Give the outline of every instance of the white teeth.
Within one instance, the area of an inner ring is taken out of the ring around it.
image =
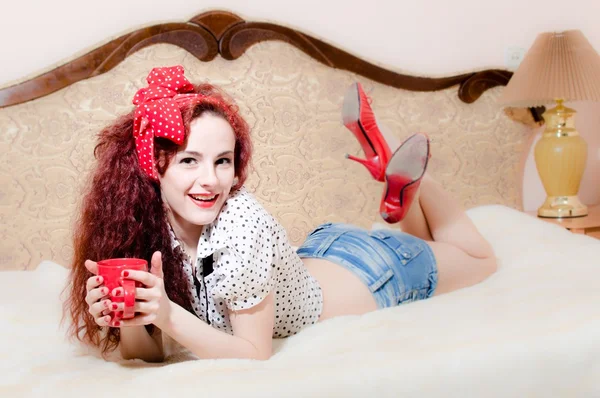
[[[211,197],[205,196],[190,195],[194,200],[205,201],[211,201],[215,199],[217,195],[209,196]]]

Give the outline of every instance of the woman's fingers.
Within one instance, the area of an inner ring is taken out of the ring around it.
[[[153,288],[135,288],[135,296],[136,300],[145,300],[145,301],[157,299],[161,298],[160,290]],[[118,297],[123,296],[123,287],[116,287],[111,293],[113,296]]]
[[[109,289],[104,286],[100,286],[104,283],[104,279],[102,276],[98,276],[98,270],[97,263],[87,259],[84,264],[87,269],[95,275],[87,279],[86,286],[87,294],[85,300],[89,306],[88,310],[98,325],[102,327],[108,326],[112,326],[116,323],[112,319],[114,304],[108,299]]]
[[[99,286],[104,282],[103,277],[99,276],[94,276],[89,278],[88,279],[86,283],[86,291],[90,292],[89,291],[98,287]]]
[[[87,295],[85,299],[89,306],[91,306],[98,302],[100,299],[105,298],[108,294],[108,288],[106,287],[100,287],[102,288],[98,288],[90,290]]]
[[[98,274],[98,270],[97,263],[91,260],[86,260],[84,263],[85,266],[92,274],[96,275]]]
[[[100,326],[111,326],[112,322],[111,319],[112,319],[110,315],[103,315],[103,316],[96,318],[95,317],[96,323]]]
[[[108,311],[110,314],[110,308],[111,304],[110,300],[102,300],[94,303],[95,304],[90,305],[89,310],[90,314],[95,318],[97,318],[100,316],[107,315],[103,312]]]
[[[157,251],[153,253],[151,260],[151,268],[150,272],[157,277],[161,279],[164,279],[164,275],[162,267],[162,255],[160,251]]]
[[[146,301],[159,299],[160,297],[160,293],[158,290],[154,289],[140,288],[136,288],[135,294],[136,300],[142,300]]]
[[[114,327],[122,327],[153,324],[159,315],[161,302],[164,302],[166,295],[163,280],[159,275],[161,273],[160,254],[156,253],[153,257],[153,266],[156,273],[134,270],[126,270],[122,272],[121,277],[141,283],[144,286],[135,288],[135,302],[133,310],[136,314],[133,318],[125,320],[120,319],[111,321],[109,326]],[[125,307],[123,302],[117,302],[111,301],[110,308],[111,311],[124,311]],[[124,291],[121,286],[112,290],[110,293],[113,297],[123,297]]]
[[[160,291],[156,289],[140,288],[135,288],[135,298],[137,302],[137,300],[146,301],[157,300],[161,298]],[[122,287],[118,287],[113,290],[111,294],[115,297],[122,297],[124,293]]]
[[[150,314],[157,312],[158,308],[158,304],[155,302],[136,301],[134,307],[135,313]],[[108,308],[113,311],[123,311],[125,307],[124,303],[111,303]]]
[[[135,270],[126,270],[122,272],[122,277],[142,283],[145,286],[149,288],[155,287],[159,283],[163,280],[148,272]]]

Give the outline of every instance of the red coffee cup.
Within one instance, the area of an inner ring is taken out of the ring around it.
[[[125,306],[123,311],[112,311],[111,316],[115,319],[129,319],[134,317],[135,313],[134,304],[135,306],[135,295],[137,287],[142,287],[141,283],[121,277],[124,270],[135,270],[148,271],[147,261],[142,259],[134,258],[117,258],[102,260],[97,263],[98,267],[98,275],[103,277],[105,286],[109,289],[111,301],[117,303],[124,302]],[[123,287],[123,295],[113,296],[111,291],[118,287]]]

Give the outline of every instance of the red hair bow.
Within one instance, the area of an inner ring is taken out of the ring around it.
[[[140,166],[152,179],[157,180],[158,176],[154,163],[154,137],[164,137],[179,145],[183,143],[185,136],[185,132],[180,109],[175,97],[186,93],[193,92],[194,86],[184,77],[184,70],[182,66],[173,67],[165,67],[153,68],[147,76],[148,87],[138,90],[133,99],[133,104],[137,105],[135,112],[133,131]],[[188,98],[189,94],[184,96]]]

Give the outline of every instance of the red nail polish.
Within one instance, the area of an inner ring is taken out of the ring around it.
[[[112,304],[112,310],[117,310],[118,309],[118,305],[116,304]]]
[[[129,271],[123,271],[123,277],[128,277],[129,275]]]
[[[120,325],[120,321],[115,321],[115,324],[114,322],[115,327],[119,327]]]
[[[118,290],[113,294],[116,296],[120,296],[120,290]]]
[[[100,283],[100,277],[96,277],[96,282],[99,283]]]

